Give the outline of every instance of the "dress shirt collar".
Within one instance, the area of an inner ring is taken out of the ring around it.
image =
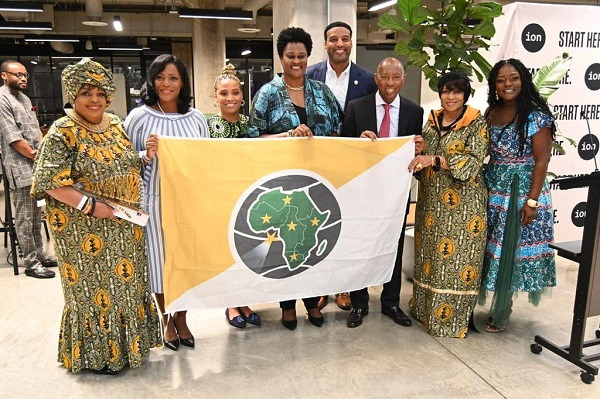
[[[375,95],[376,106],[382,105],[386,103],[381,96],[378,90]],[[400,96],[398,95],[396,95],[395,99],[392,101],[391,106],[399,109],[400,107]]]
[[[332,77],[334,77],[338,79],[345,77],[345,75],[349,75],[350,70],[351,66],[351,62],[349,62],[347,68],[343,71],[342,72],[338,78],[336,71],[331,67],[331,66],[329,61],[326,61],[327,71],[326,73]]]

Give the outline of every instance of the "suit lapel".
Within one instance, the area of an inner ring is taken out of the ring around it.
[[[365,105],[364,109],[367,124],[366,125],[368,130],[372,129],[378,136],[378,129],[376,111],[375,94],[370,94],[365,100]]]
[[[349,76],[348,87],[345,104],[343,105],[345,110],[350,99],[357,98],[356,93],[358,89],[358,85],[355,85],[353,82],[358,81],[360,85],[360,73],[353,62],[351,64]]]
[[[398,126],[398,136],[405,136],[408,129],[408,121],[410,116],[408,113],[408,106],[405,100],[402,96],[398,96],[400,97],[400,108]]]

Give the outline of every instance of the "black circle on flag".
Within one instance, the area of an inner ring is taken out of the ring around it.
[[[578,146],[578,153],[580,157],[584,160],[589,160],[593,159],[598,152],[599,147],[600,143],[599,139],[594,135],[589,135],[585,134],[580,140]]]
[[[586,212],[587,206],[587,202],[580,202],[573,208],[571,216],[572,222],[575,226],[579,227],[583,227],[585,223]]]
[[[592,63],[587,69],[585,73],[584,79],[586,85],[589,89],[594,91],[600,89],[600,63]]]
[[[528,52],[533,53],[537,52],[543,48],[545,44],[546,39],[546,35],[544,29],[539,24],[533,23],[528,25],[523,29],[521,37],[522,45]]]
[[[280,279],[296,275],[312,268],[328,256],[335,246],[340,236],[342,220],[340,207],[326,180],[311,176],[298,174],[294,170],[294,174],[278,176],[256,184],[242,201],[234,220],[233,241],[239,259],[252,271],[269,278]]]

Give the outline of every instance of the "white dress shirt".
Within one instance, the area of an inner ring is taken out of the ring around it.
[[[351,63],[349,63],[346,69],[338,77],[336,72],[332,68],[329,62],[326,62],[327,68],[325,79],[325,83],[331,90],[340,104],[341,108],[344,109],[348,88],[349,82],[349,78]]]
[[[398,94],[390,105],[391,105],[389,112],[390,112],[390,132],[389,137],[398,137],[398,125],[400,109],[400,98]],[[375,95],[376,109],[377,123],[378,129],[378,133],[385,113],[384,104],[386,104],[378,91]]]

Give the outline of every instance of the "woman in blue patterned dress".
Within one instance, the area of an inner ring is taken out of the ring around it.
[[[191,97],[191,86],[188,73],[184,63],[175,56],[169,54],[158,56],[150,66],[147,79],[141,90],[141,98],[145,105],[132,110],[123,124],[135,149],[142,154],[144,162],[144,196],[146,209],[151,215],[146,230],[152,290],[155,294],[159,308],[163,315],[162,320],[164,328],[163,342],[166,347],[176,351],[180,344],[190,347],[195,347],[194,338],[187,325],[186,311],[179,311],[171,315],[165,314],[163,280],[164,252],[164,240],[162,228],[160,206],[160,184],[158,170],[159,159],[154,159],[146,155],[146,151],[150,145],[158,145],[157,137],[161,136],[194,138],[209,137],[207,122],[203,114],[199,111],[190,107]]]
[[[335,96],[323,82],[312,80],[306,77],[307,62],[312,50],[312,38],[303,28],[291,27],[283,30],[279,33],[276,45],[283,71],[282,76],[276,75],[271,82],[261,87],[254,98],[250,117],[248,137],[304,137],[337,135],[342,117],[342,110]],[[319,328],[324,324],[324,318],[318,307],[320,297],[302,298],[308,313],[309,322]],[[295,300],[281,301],[282,323],[287,329],[294,330],[297,326]]]
[[[486,290],[494,291],[486,332],[499,332],[504,330],[511,312],[512,296],[519,291],[529,292],[529,301],[537,305],[545,289],[556,285],[556,272],[554,252],[548,245],[553,241],[553,214],[549,186],[546,180],[546,175],[556,128],[550,109],[533,84],[530,72],[519,60],[509,59],[498,62],[492,69],[488,80],[489,92],[488,101],[489,107],[486,113],[490,134],[490,161],[485,173],[486,183],[489,191],[487,244],[484,261],[484,276],[480,303],[485,302]]]

